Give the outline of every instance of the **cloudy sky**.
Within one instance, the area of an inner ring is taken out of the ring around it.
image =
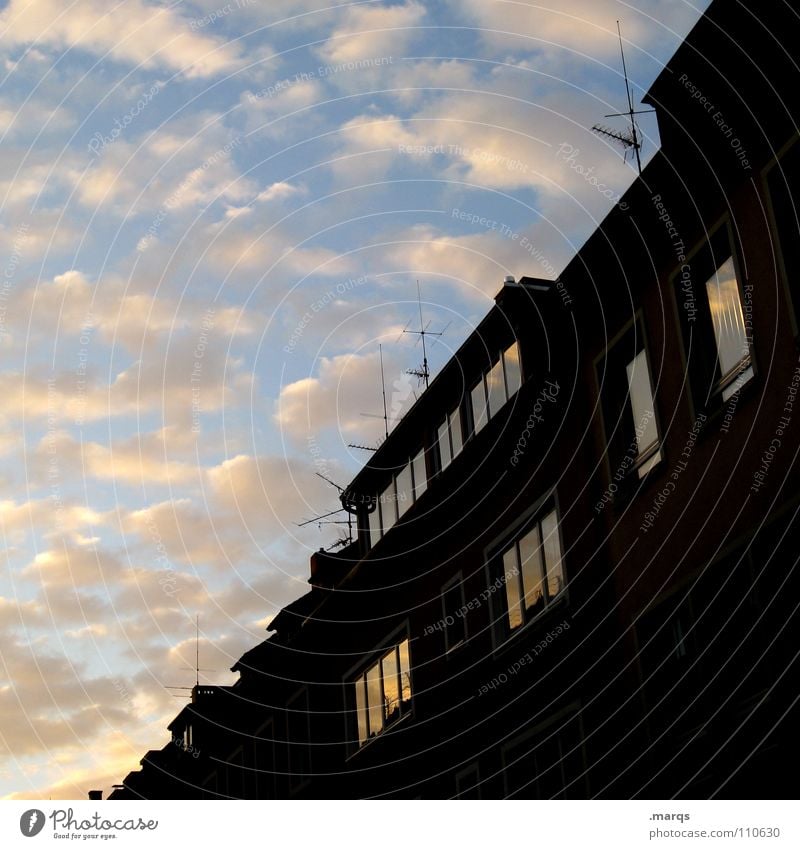
[[[335,494],[314,472],[346,484],[367,457],[347,443],[374,443],[382,435],[381,408],[378,345],[383,344],[390,406],[399,415],[419,389],[403,372],[420,364],[421,352],[402,330],[415,317],[417,279],[431,330],[447,330],[429,354],[435,372],[488,310],[505,274],[554,277],[634,177],[629,164],[587,128],[625,105],[615,21],[621,19],[636,103],[708,3],[703,0],[541,0],[445,0],[327,4],[311,0],[157,2],[153,0],[11,0],[0,7],[0,486],[0,659],[0,796],[74,798],[122,779],[147,749],[166,743],[165,723],[183,704],[163,686],[193,683],[195,615],[200,614],[203,679],[227,684],[234,659],[259,640],[275,611],[306,590],[309,552],[335,541],[338,528],[297,527],[304,519],[337,507]],[[645,158],[659,146],[655,121],[644,116]],[[577,167],[596,175],[602,192]]]

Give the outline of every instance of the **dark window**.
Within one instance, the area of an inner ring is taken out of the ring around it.
[[[304,689],[287,704],[287,735],[289,760],[290,788],[294,793],[306,781],[310,778],[310,723],[308,691]]]
[[[504,751],[503,756],[505,771],[506,793],[509,798],[524,799],[556,799],[585,798],[585,771],[580,720],[576,713],[568,717],[549,724],[546,729],[510,744]]]
[[[450,651],[466,640],[465,604],[462,580],[460,574],[456,579],[445,587],[442,594],[443,613],[445,626],[445,637],[446,651]]]
[[[227,795],[231,798],[236,799],[241,799],[245,797],[244,788],[244,779],[245,775],[244,764],[244,752],[241,746],[229,757],[227,767],[228,789]]]
[[[683,680],[694,665],[696,632],[691,597],[684,591],[680,591],[642,616],[637,628],[639,647],[639,660],[645,697],[650,706],[659,704],[672,689],[678,681]]]
[[[255,734],[253,743],[254,749],[255,798],[272,799],[277,798],[275,751],[275,733],[273,720],[269,720]]]
[[[479,769],[477,763],[463,770],[456,775],[456,797],[460,799],[481,799]]]

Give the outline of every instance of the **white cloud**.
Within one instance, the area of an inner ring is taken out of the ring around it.
[[[419,26],[426,14],[424,6],[416,1],[392,5],[365,5],[349,7],[343,19],[323,46],[318,49],[320,57],[334,66],[371,58],[394,57],[404,54],[414,36],[414,27]]]
[[[279,398],[275,403],[274,418],[283,438],[293,444],[306,444],[310,438],[319,439],[322,431],[333,427],[338,434],[341,449],[351,442],[373,444],[384,436],[384,423],[380,420],[382,399],[380,380],[381,369],[377,345],[373,339],[372,352],[365,354],[351,354],[320,358],[317,374],[290,383],[282,387]],[[384,353],[384,368],[387,384],[387,405],[392,419],[397,420],[414,403],[416,385],[405,372],[407,367],[403,362],[399,353]],[[382,336],[394,338],[403,331],[401,326],[386,329]]]
[[[696,8],[684,0],[645,0],[633,6],[622,0],[572,0],[568,3],[531,0],[447,0],[450,6],[482,28],[482,37],[485,45],[494,49],[501,55],[510,50],[537,51],[552,51],[562,48],[611,61],[617,58],[619,49],[615,21],[622,20],[625,38],[635,44],[646,47],[676,31],[682,37],[698,15]]]
[[[111,6],[99,0],[86,0],[66,6],[54,0],[11,0],[0,16],[6,44],[35,44],[61,51],[76,47],[99,56],[109,55],[119,61],[145,68],[162,67],[194,77],[209,77],[234,70],[242,61],[235,47],[203,33],[192,31],[186,18],[169,7],[132,0]]]

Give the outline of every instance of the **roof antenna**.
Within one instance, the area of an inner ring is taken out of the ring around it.
[[[425,338],[427,336],[441,337],[444,331],[440,332],[433,332],[428,330],[430,323],[424,324],[421,301],[421,293],[419,280],[417,280],[419,316],[420,324],[420,330],[412,330],[404,329],[402,333],[407,333],[419,336],[422,340],[423,360],[421,367],[414,369],[407,370],[406,373],[418,378],[420,384],[424,381],[426,390],[428,388],[430,374],[427,357],[427,352]]]
[[[215,671],[211,669],[201,669],[199,662],[199,613],[196,616],[196,662],[193,670],[188,667],[184,667],[189,671],[195,671],[196,677],[195,687],[199,686],[199,675],[200,671],[208,672]],[[178,689],[177,687],[172,689]]]
[[[362,416],[373,418],[382,418],[384,422],[385,438],[388,438],[389,431],[388,426],[388,412],[386,396],[385,378],[384,365],[382,351],[382,345],[379,343],[379,349],[381,372],[381,382],[383,405],[383,415],[361,412]],[[375,447],[351,443],[347,446],[356,449],[374,452],[380,445],[380,441]]]
[[[641,175],[642,169],[640,153],[642,147],[635,121],[634,115],[653,113],[655,109],[641,110],[634,110],[626,64],[619,19],[617,25],[624,79],[625,83],[628,107],[626,112],[609,114],[603,117],[628,117],[631,126],[627,132],[617,131],[596,123],[592,128],[594,132],[608,137],[622,145],[625,151],[625,161],[629,150],[633,150],[639,175]]]
[[[353,540],[352,516],[344,505],[340,508],[320,515],[297,524],[298,527],[302,527],[316,523],[321,531],[322,525],[331,524],[342,525],[346,524],[348,527],[347,537],[340,539],[326,550],[331,550],[337,547],[349,545]],[[341,497],[345,489],[320,472],[315,472],[316,475],[336,489]],[[334,519],[333,517],[342,512],[347,512],[347,519]]]
[[[164,685],[166,689],[173,690],[189,690],[194,691],[199,685],[199,674],[201,671],[206,672],[213,672],[213,669],[204,669],[199,666],[199,613],[196,616],[196,662],[194,668],[188,667],[182,667],[182,669],[195,672],[196,681],[193,687],[178,686],[168,685]],[[182,697],[178,694],[172,694],[176,697]]]
[[[388,437],[388,420],[386,394],[385,379],[383,356],[382,353],[382,345],[379,343],[379,350],[381,370],[381,378],[383,401],[383,415],[385,430],[385,437]]]

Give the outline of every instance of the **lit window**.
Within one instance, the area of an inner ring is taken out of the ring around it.
[[[360,746],[377,735],[409,712],[411,704],[411,686],[409,644],[407,639],[386,652],[354,681],[358,740]]]
[[[719,381],[723,386],[722,397],[724,401],[733,395],[754,373],[749,365],[750,357],[748,340],[745,326],[739,287],[732,256],[729,256],[706,282],[706,292],[716,343],[719,373]],[[739,379],[731,383],[731,377]]]
[[[626,365],[626,371],[630,409],[632,415],[634,438],[636,446],[637,472],[640,478],[659,462],[661,457],[657,450],[659,439],[650,375],[646,351],[642,350]]]
[[[397,503],[398,516],[402,517],[412,504],[414,499],[414,493],[412,464],[408,463],[396,477]]]
[[[508,627],[513,630],[533,618],[559,595],[565,586],[565,581],[557,510],[551,509],[538,518],[503,551],[501,559],[505,583]]]
[[[452,460],[452,453],[450,441],[449,426],[447,420],[438,427],[438,438],[440,462],[442,470],[448,467]]]
[[[380,504],[379,500],[375,499],[372,504],[373,508],[371,512],[368,513],[370,545],[375,545],[382,535],[380,508]]]
[[[450,413],[439,427],[437,432],[440,458],[440,467],[443,471],[461,451],[463,446],[460,409],[456,409]]]
[[[510,399],[520,389],[522,382],[522,376],[518,343],[515,343],[506,350],[503,355],[507,396]]]
[[[427,473],[425,459],[425,452],[423,448],[412,460],[412,467],[414,486],[414,502],[427,490]]]
[[[719,408],[755,376],[751,355],[752,341],[752,286],[742,286],[738,273],[732,232],[727,224],[720,227],[685,264],[675,278],[675,291],[680,313],[689,381],[695,407],[698,412]]]
[[[471,400],[474,433],[479,433],[491,417],[495,416],[520,388],[522,381],[522,375],[518,343],[515,342],[501,354],[492,367],[485,373],[471,391]]]
[[[482,377],[480,381],[471,391],[471,399],[474,428],[476,434],[481,431],[488,421],[485,383]]]
[[[506,396],[504,379],[502,357],[492,368],[486,376],[487,393],[489,413],[490,418],[495,416],[504,405],[506,401]]]
[[[607,352],[598,365],[598,381],[601,387],[601,395],[609,464],[611,478],[617,488],[634,476],[642,478],[661,461],[660,437],[648,357],[644,343],[643,329],[639,320],[635,320]]]
[[[399,471],[382,494],[373,500],[374,509],[368,512],[369,542],[370,546],[374,546],[408,510],[427,489],[427,475],[424,448]]]
[[[398,518],[397,509],[397,497],[394,478],[381,495],[379,500],[381,512],[382,532],[385,534],[396,522]]]

